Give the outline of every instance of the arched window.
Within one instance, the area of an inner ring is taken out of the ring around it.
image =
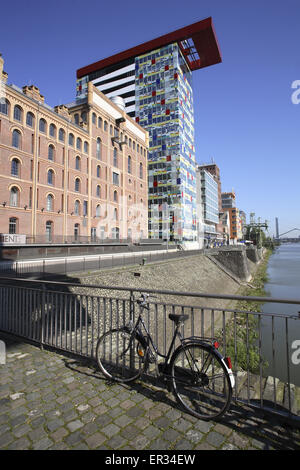
[[[77,112],[74,116],[74,120],[75,124],[79,125],[79,115]]]
[[[41,118],[39,122],[39,131],[45,133],[46,133],[46,123],[45,119]]]
[[[96,217],[100,217],[101,211],[101,206],[98,204],[96,207]]]
[[[97,159],[101,159],[101,140],[98,136],[96,143],[96,157]]]
[[[69,145],[74,146],[74,136],[71,132],[69,135]]]
[[[101,168],[98,164],[97,166],[97,176],[99,179],[100,176]]]
[[[144,164],[140,163],[139,170],[139,176],[142,180],[143,176],[143,165]]]
[[[101,196],[101,189],[100,185],[97,185],[96,190],[96,196],[99,197]]]
[[[132,141],[130,137],[129,139],[129,145],[130,149],[132,145]]]
[[[49,185],[53,185],[54,183],[54,171],[51,169],[49,169],[47,173],[47,182]]]
[[[8,115],[10,104],[10,103],[7,99],[3,98],[0,98],[0,113],[5,114],[3,115]]]
[[[84,153],[88,153],[88,149],[89,147],[88,142],[85,141],[84,144]]]
[[[87,121],[87,113],[88,112],[84,111],[81,113],[81,117],[82,121],[86,123]]]
[[[107,121],[104,121],[104,131],[107,131],[108,125]]]
[[[20,131],[15,129],[12,134],[12,146],[16,148],[20,148],[21,146],[21,135]]]
[[[80,191],[80,180],[81,179],[77,178],[75,180],[75,191],[78,192]]]
[[[116,208],[115,207],[113,214],[113,219],[116,220],[118,219],[118,212]]]
[[[114,126],[110,125],[110,130],[109,128],[110,134],[111,135],[113,135],[113,127]]]
[[[128,173],[131,174],[132,172],[132,161],[131,156],[128,156]]]
[[[102,129],[102,118],[100,117],[98,117],[98,128]]]
[[[80,234],[80,226],[77,222],[74,226],[74,236],[75,240],[77,240]]]
[[[18,207],[19,205],[19,189],[16,187],[12,187],[10,191],[10,206],[14,207]]]
[[[117,167],[118,165],[118,158],[117,149],[118,148],[114,147],[113,152],[113,166]]]
[[[61,127],[59,130],[59,140],[62,142],[66,141],[65,140],[65,132]]]
[[[51,221],[47,221],[46,224],[46,238],[48,242],[52,241],[53,233],[53,222]]]
[[[26,125],[30,127],[33,127],[34,123],[34,117],[33,113],[29,112],[27,112],[26,119]]]
[[[14,217],[11,217],[9,220],[9,234],[14,234],[18,233],[18,219]]]
[[[96,124],[96,114],[94,113],[92,113],[92,123],[95,124]]]
[[[79,150],[81,150],[82,146],[82,142],[80,138],[78,137],[76,141],[76,148]]]
[[[116,227],[112,228],[112,238],[115,239],[119,239],[119,227]]]
[[[21,176],[20,175],[20,161],[16,158],[14,158],[11,162],[11,175],[17,177]]]
[[[52,195],[50,193],[47,197],[46,210],[49,211],[53,211],[53,201],[54,199]]]
[[[14,120],[16,120],[20,122],[21,122],[23,114],[23,110],[22,109],[19,105],[15,105],[14,110]]]
[[[48,160],[54,161],[54,155],[55,149],[53,145],[51,143],[48,148]]]
[[[52,122],[49,127],[49,132],[50,136],[55,138],[56,136],[56,127]]]
[[[76,170],[80,170],[81,162],[81,160],[79,156],[76,156],[75,161],[75,168]]]
[[[75,200],[74,209],[75,216],[76,215],[80,215],[80,202],[79,200]]]
[[[118,195],[117,191],[114,191],[113,198],[114,202],[117,202],[118,200]]]

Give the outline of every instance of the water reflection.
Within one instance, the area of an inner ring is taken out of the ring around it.
[[[266,303],[261,310],[265,313],[271,313],[282,314],[286,318],[264,318],[262,322],[262,352],[269,365],[264,375],[271,375],[276,377],[285,382],[290,378],[291,383],[300,386],[300,364],[293,364],[291,360],[292,355],[295,350],[292,346],[296,340],[300,340],[300,319],[296,320],[289,318],[292,316],[297,316],[300,309],[300,305],[292,304],[286,304]],[[300,243],[298,244],[284,244],[277,248],[273,255],[270,258],[268,268],[268,276],[269,280],[265,287],[268,297],[291,299],[300,299]],[[288,364],[287,357],[289,358]]]

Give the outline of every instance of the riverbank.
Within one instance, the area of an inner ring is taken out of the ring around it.
[[[151,263],[143,265],[116,268],[103,270],[88,274],[81,275],[77,273],[76,277],[80,279],[81,284],[97,285],[134,288],[185,292],[189,292],[224,295],[232,294],[236,294],[240,286],[239,280],[232,277],[218,266],[204,254],[200,254],[183,258]],[[228,301],[212,299],[185,297],[181,297],[174,295],[168,295],[166,301],[201,307],[209,307],[224,308],[228,305]],[[98,292],[94,289],[95,295],[99,294],[104,295],[103,290]],[[117,296],[124,297],[124,293],[120,291]],[[112,293],[108,288],[107,293]]]

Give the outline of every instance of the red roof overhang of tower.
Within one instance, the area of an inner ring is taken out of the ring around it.
[[[77,79],[94,72],[123,61],[149,52],[172,43],[177,42],[189,66],[192,71],[222,62],[220,52],[211,17],[162,36],[99,61],[84,67],[77,70]]]

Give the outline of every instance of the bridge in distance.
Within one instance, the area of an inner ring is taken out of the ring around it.
[[[295,228],[281,234],[274,238],[274,241],[277,241],[283,243],[300,243],[300,235],[297,237],[284,237],[284,235],[286,235],[291,232],[296,231],[300,231],[300,229],[299,228]]]

